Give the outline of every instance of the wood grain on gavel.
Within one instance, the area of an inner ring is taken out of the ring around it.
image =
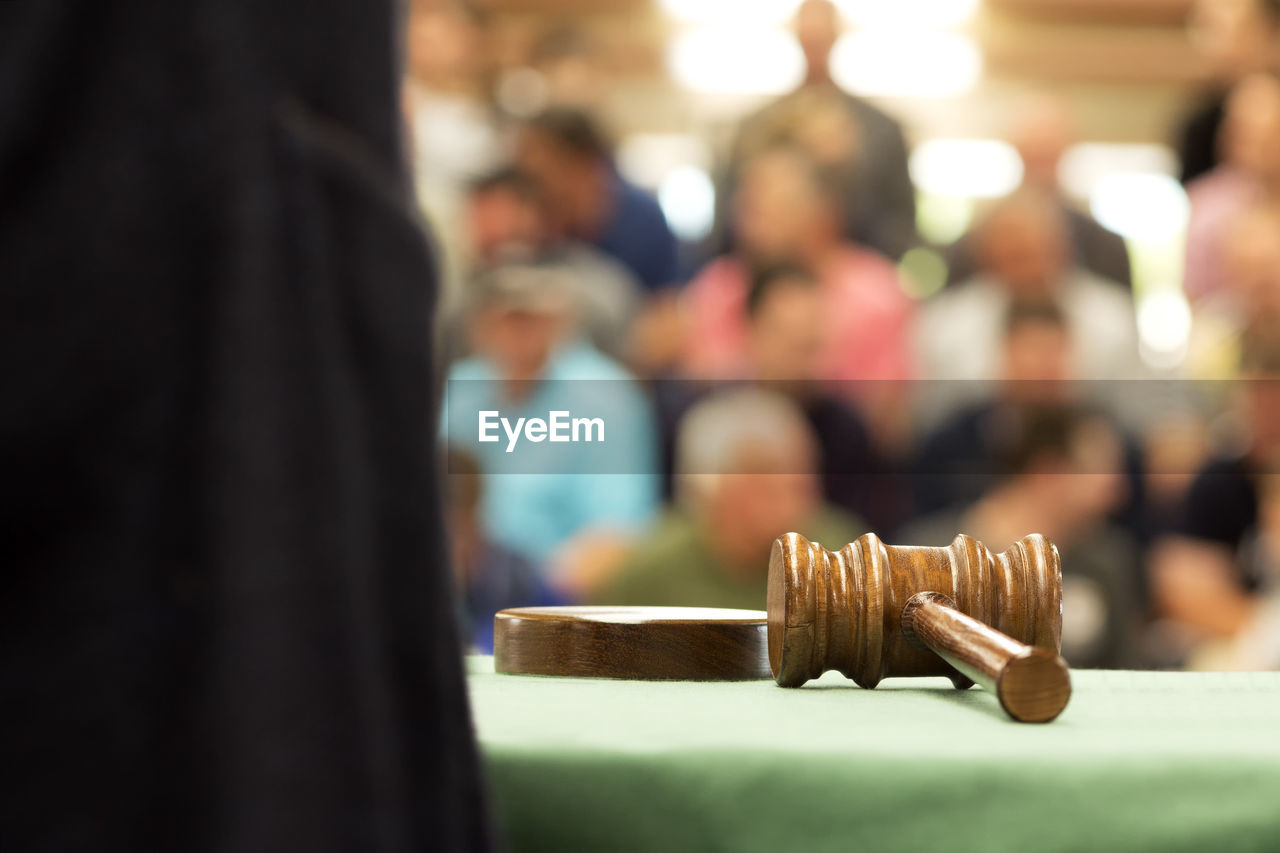
[[[979,683],[996,694],[1005,710],[1016,719],[1034,722],[1051,721],[1065,706],[1070,695],[1069,673],[1059,654],[1061,625],[1061,570],[1057,549],[1040,535],[1028,536],[997,556],[969,536],[960,535],[946,548],[888,546],[870,533],[834,552],[791,532],[776,541],[770,558],[768,596],[768,642],[770,667],[779,685],[793,688],[834,668],[868,689],[885,677],[944,675],[961,689]]]

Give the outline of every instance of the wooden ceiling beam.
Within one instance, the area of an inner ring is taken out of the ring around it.
[[[1022,18],[1058,22],[1144,26],[1180,26],[1184,23],[1194,0],[984,0],[989,10]]]

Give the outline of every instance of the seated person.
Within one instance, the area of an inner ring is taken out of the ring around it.
[[[471,185],[466,207],[468,255],[473,269],[479,269],[522,254],[531,254],[562,266],[573,289],[574,310],[586,335],[597,349],[615,358],[623,356],[632,321],[640,305],[641,285],[633,274],[607,254],[585,243],[554,238],[548,227],[541,197],[530,178],[511,168],[505,168],[483,177]],[[457,328],[463,324],[445,322],[445,329]]]
[[[636,382],[622,367],[573,335],[569,296],[555,267],[508,263],[482,273],[471,285],[470,325],[475,355],[456,363],[449,372],[444,398],[444,436],[450,444],[474,456],[487,474],[487,487],[481,501],[481,516],[494,541],[551,571],[550,559],[571,540],[589,533],[628,536],[650,524],[658,507],[657,448],[651,408]],[[554,412],[570,413],[566,417],[597,419],[603,424],[594,434],[589,425],[580,442],[547,441],[527,426],[522,434],[519,419],[548,421]],[[490,413],[487,431],[478,428],[485,413]]]
[[[746,306],[751,286],[751,269],[789,261],[815,272],[822,300],[822,349],[818,363],[818,377],[828,380],[898,380],[910,377],[909,338],[913,303],[902,288],[894,265],[876,252],[844,241],[838,189],[801,148],[781,144],[765,150],[747,162],[732,206],[737,246],[735,254],[711,261],[689,284],[683,298],[689,329],[683,364],[686,374],[700,378],[739,378],[747,368],[749,328]]]
[[[708,398],[691,409],[681,425],[677,449],[677,503],[624,562],[615,576],[594,596],[600,604],[694,606],[765,609],[768,557],[773,540],[791,530],[838,548],[867,531],[863,523],[822,503],[816,467],[817,452],[811,432],[800,412],[784,398],[757,389],[737,389]]]
[[[544,203],[552,238],[584,242],[610,255],[633,273],[646,291],[653,292],[678,284],[678,244],[656,199],[624,179],[615,166],[609,144],[593,119],[585,111],[558,105],[528,120],[518,131],[515,147],[516,166],[533,180]]]
[[[1142,617],[1139,550],[1131,537],[1106,517],[1122,501],[1125,490],[1120,441],[1108,423],[1070,406],[1044,406],[1031,409],[1003,444],[1003,459],[996,472],[997,480],[973,503],[936,512],[906,526],[899,537],[910,544],[944,546],[962,531],[973,536],[998,553],[1029,533],[1042,533],[1060,549],[1063,575],[1062,653],[1072,667],[1122,667],[1135,665]]]
[[[1224,275],[1223,255],[1232,232],[1233,219],[1253,203],[1280,201],[1280,77],[1271,72],[1247,76],[1232,89],[1227,105],[1221,145],[1226,161],[1191,183],[1187,189],[1191,208],[1187,227],[1184,290],[1192,304],[1196,305],[1222,292],[1229,284]]]
[[[886,464],[873,445],[868,428],[857,409],[819,380],[823,341],[823,300],[818,282],[806,269],[790,264],[778,264],[756,271],[747,300],[748,328],[746,378],[768,391],[786,396],[800,408],[816,438],[819,450],[822,491],[826,500],[885,531],[900,520],[905,501],[903,485],[889,475]],[[664,448],[664,471],[672,471],[676,434],[680,419],[691,406],[717,386],[688,381],[659,383],[657,395]]]
[[[1036,189],[1024,188],[995,204],[976,226],[975,246],[981,274],[934,297],[920,313],[916,330],[918,361],[924,379],[947,381],[929,383],[929,398],[917,414],[930,427],[966,404],[991,392],[988,386],[999,376],[1003,326],[1011,303],[1053,303],[1060,306],[1070,334],[1070,374],[1080,380],[1140,379],[1148,374],[1139,360],[1136,321],[1132,299],[1123,287],[1103,281],[1071,262],[1065,225],[1057,202]],[[1099,391],[1115,390],[1115,398],[1105,401],[1133,428],[1150,416],[1132,397],[1132,382],[1096,385]]]
[[[475,461],[467,454],[452,450],[447,453],[445,473],[446,521],[458,607],[459,626],[464,650],[488,654],[493,652],[493,619],[498,611],[509,607],[542,606],[564,603],[541,578],[541,572],[527,559],[491,540],[486,533],[479,509],[483,486],[483,475]]]
[[[1022,427],[1027,412],[1042,406],[1094,401],[1085,399],[1090,385],[1073,381],[1071,333],[1062,310],[1051,301],[1010,304],[1004,320],[998,381],[988,389],[988,395],[959,410],[932,431],[920,443],[911,466],[914,489],[914,510],[920,515],[974,502],[994,485],[1005,448]],[[1138,529],[1137,509],[1141,492],[1141,455],[1126,442],[1126,467],[1130,473],[1129,487],[1132,499],[1125,505],[1126,520],[1133,533]],[[921,393],[930,395],[940,383],[921,383]]]
[[[1222,248],[1222,274],[1224,285],[1220,292],[1207,296],[1196,305],[1184,375],[1194,379],[1218,380],[1238,378],[1241,354],[1248,339],[1268,340],[1280,336],[1280,242],[1275,238],[1280,232],[1280,202],[1264,202],[1251,205],[1228,221]]]
[[[625,320],[625,332],[606,342],[600,338],[608,329],[595,321],[598,312],[612,296],[598,288],[585,290],[593,310],[583,312],[583,323],[603,351],[624,360],[632,371],[644,378],[669,374],[678,360],[683,334],[675,288],[684,281],[677,241],[656,198],[625,180],[615,165],[609,143],[593,118],[583,109],[560,104],[524,122],[515,138],[515,166],[531,179],[545,217],[545,237],[552,245],[588,245],[624,267],[639,286],[635,308],[622,316],[610,308],[608,318]]]
[[[1219,668],[1247,658],[1247,639],[1275,618],[1275,609],[1262,606],[1262,593],[1276,578],[1256,571],[1267,562],[1250,558],[1250,543],[1267,543],[1274,532],[1262,510],[1280,462],[1280,343],[1251,342],[1244,354],[1238,402],[1248,438],[1242,451],[1220,453],[1203,467],[1192,483],[1177,527],[1153,548],[1151,582],[1158,613],[1170,625],[1169,642],[1193,661],[1201,651],[1208,655],[1202,665]]]

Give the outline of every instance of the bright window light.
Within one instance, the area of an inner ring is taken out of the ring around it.
[[[1189,214],[1189,203],[1186,193],[1178,181],[1168,175],[1148,173],[1115,173],[1100,178],[1089,197],[1090,209],[1094,217],[1105,227],[1127,238],[1142,242],[1165,242],[1175,240],[1185,229]]]
[[[1186,299],[1178,289],[1164,288],[1141,300],[1137,317],[1142,359],[1150,366],[1157,369],[1171,369],[1179,366],[1185,360],[1192,326],[1192,315]]]
[[[678,34],[668,48],[668,67],[679,85],[696,92],[718,94],[782,94],[798,86],[806,72],[804,56],[794,36],[781,28],[737,26],[695,29]]]
[[[1023,166],[1016,149],[1006,142],[993,139],[939,139],[922,142],[912,153],[909,164],[911,178],[918,190],[929,195],[969,198],[999,198],[1013,191],[1022,182]]]
[[[981,51],[972,39],[959,33],[899,29],[881,30],[852,31],[840,37],[833,49],[831,57],[831,75],[841,87],[854,94],[893,97],[949,97],[967,93],[977,85],[984,73]]]
[[[866,27],[887,25],[939,29],[961,25],[971,20],[980,4],[980,0],[836,0],[836,4],[845,18],[857,25]]]
[[[677,237],[687,242],[698,242],[710,233],[714,221],[716,193],[712,180],[704,170],[691,166],[682,166],[671,171],[662,181],[658,190],[658,199],[668,223]]]
[[[720,24],[727,23],[781,23],[791,18],[802,0],[660,0],[660,5],[667,15],[678,20],[700,23]]]
[[[1178,157],[1170,147],[1156,144],[1132,144],[1080,143],[1069,149],[1059,165],[1059,180],[1065,192],[1078,199],[1089,199],[1101,181],[1109,175],[1129,173],[1147,173],[1173,176],[1178,173]]]

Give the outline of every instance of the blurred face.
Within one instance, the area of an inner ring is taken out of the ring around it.
[[[1053,402],[1063,400],[1069,393],[1067,382],[1071,377],[1070,341],[1066,330],[1052,322],[1028,321],[1019,324],[1006,335],[1003,366],[1008,396],[1021,401],[1034,402]]]
[[[1064,460],[1048,460],[1037,466],[1030,476],[1050,497],[1056,521],[1069,527],[1086,528],[1100,521],[1118,506],[1124,498],[1127,488],[1122,470],[1123,464],[1122,446],[1115,432],[1103,420],[1082,424],[1072,441],[1069,457]]]
[[[478,64],[477,58],[480,52],[480,34],[473,22],[452,3],[442,0],[435,2],[415,2],[408,26],[408,65],[415,78],[430,83],[444,76],[453,76],[474,73]]]
[[[533,128],[526,128],[519,135],[516,146],[515,165],[536,183],[549,212],[556,218],[565,216],[570,208],[577,189],[580,185],[583,171],[587,167],[582,158],[576,157],[548,135]]]
[[[1233,91],[1227,105],[1222,141],[1225,158],[1235,166],[1266,179],[1273,179],[1280,175],[1280,81],[1268,75],[1258,75],[1244,79]]]
[[[750,345],[755,377],[767,381],[816,379],[819,375],[820,361],[824,347],[823,330],[826,326],[823,315],[821,294],[815,282],[800,278],[775,281],[759,306],[751,327]]]
[[[1060,224],[1048,213],[1016,205],[998,213],[987,223],[980,240],[980,254],[984,269],[1006,287],[1015,298],[1040,299],[1049,297],[1053,294],[1064,271],[1066,259],[1066,245]]]
[[[781,435],[771,446],[749,445],[739,448],[734,472],[720,476],[707,513],[712,538],[727,543],[727,550],[750,560],[756,556],[761,577],[767,572],[767,554],[775,538],[789,531],[802,527],[817,509],[819,501],[819,489],[815,471],[814,453],[807,434]]]
[[[542,241],[542,224],[540,212],[535,205],[515,191],[503,188],[497,188],[474,194],[470,199],[467,211],[468,231],[473,257],[486,261],[492,261],[502,248],[516,245],[536,248]]]
[[[1214,77],[1230,81],[1244,75],[1267,67],[1275,58],[1277,34],[1271,21],[1261,10],[1258,0],[1198,0],[1189,22],[1189,33],[1193,45],[1205,59]]]
[[[828,75],[829,54],[839,34],[839,24],[838,15],[834,5],[826,0],[807,0],[798,9],[795,21],[795,31],[797,39],[804,53],[810,77],[822,79]]]
[[[802,160],[790,152],[776,151],[761,155],[750,162],[744,172],[734,203],[735,231],[745,253],[757,262],[768,263],[805,255],[804,249],[815,233],[826,229],[828,213],[806,172],[806,167]]]
[[[1071,462],[1076,475],[1066,478],[1061,498],[1068,511],[1087,522],[1097,522],[1115,509],[1125,497],[1127,487],[1123,472],[1123,450],[1120,440],[1112,428],[1103,421],[1093,421],[1082,425],[1073,442]]]
[[[562,327],[562,318],[555,312],[527,310],[498,305],[482,308],[477,314],[472,325],[472,345],[476,352],[490,359],[505,380],[515,381],[536,379],[541,375],[559,338]]]

